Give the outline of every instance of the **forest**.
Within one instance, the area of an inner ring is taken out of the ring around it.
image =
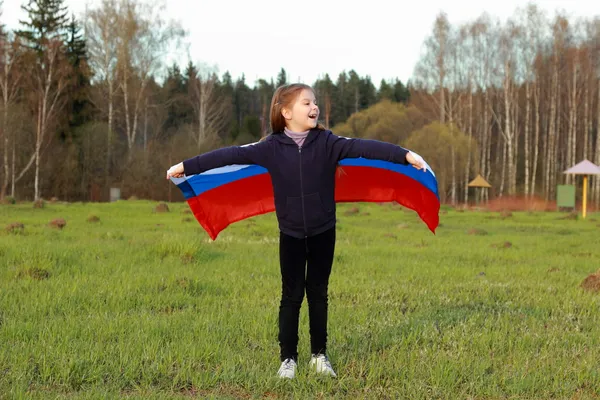
[[[8,30],[0,13],[0,199],[11,201],[55,198],[66,201],[108,201],[111,186],[120,188],[122,197],[177,200],[179,195],[164,178],[164,171],[175,162],[219,147],[251,143],[270,133],[268,109],[276,87],[290,82],[283,67],[276,77],[267,77],[251,82],[200,62],[167,63],[167,55],[184,47],[188,36],[184,26],[164,18],[163,5],[139,0],[100,0],[86,10],[85,16],[74,16],[61,0],[31,0],[22,5],[27,16],[14,31]],[[559,184],[581,184],[563,171],[585,159],[600,165],[600,17],[575,19],[559,12],[550,15],[532,2],[503,22],[488,13],[460,25],[452,25],[444,12],[436,15],[411,78],[406,83],[399,80],[373,82],[367,70],[360,74],[350,66],[335,76],[325,72],[312,84],[319,102],[322,124],[338,135],[383,140],[404,146],[424,156],[436,173],[442,202],[456,204],[481,200],[466,184],[480,173],[494,187],[486,196],[534,197],[553,201]],[[592,179],[593,204],[600,203],[600,180]]]

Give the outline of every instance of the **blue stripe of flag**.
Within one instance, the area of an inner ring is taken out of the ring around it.
[[[239,180],[269,172],[264,168],[257,165],[250,165],[235,171],[222,173],[200,174],[194,175],[189,177],[184,181],[177,185],[181,189],[186,200],[194,197],[214,188]]]

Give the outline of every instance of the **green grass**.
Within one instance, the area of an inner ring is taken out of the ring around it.
[[[600,268],[599,214],[576,220],[561,219],[562,213],[517,213],[502,220],[499,213],[450,211],[441,215],[441,226],[433,236],[413,212],[389,205],[359,204],[360,214],[344,215],[355,204],[338,205],[338,243],[330,286],[329,355],[340,379],[323,379],[308,373],[309,343],[306,302],[301,310],[299,377],[293,383],[274,378],[278,366],[277,317],[280,292],[277,225],[273,214],[235,223],[212,243],[196,221],[185,221],[186,203],[170,204],[170,213],[153,213],[154,202],[120,202],[109,204],[48,204],[42,209],[34,209],[31,204],[0,205],[0,398],[184,398],[284,398],[537,399],[600,398],[600,295],[583,291],[579,286],[585,277]],[[62,231],[48,227],[48,221],[63,217],[68,223]],[[8,233],[3,227],[16,221],[25,224],[23,232]],[[90,215],[97,215],[99,222],[86,222]]]

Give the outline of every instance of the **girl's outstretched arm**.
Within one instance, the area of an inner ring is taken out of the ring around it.
[[[363,158],[394,162],[401,164],[408,164],[406,157],[408,150],[396,145],[390,143],[369,139],[349,138],[343,137],[330,133],[327,141],[331,156],[337,161],[347,158]]]
[[[185,160],[182,162],[171,167],[167,172],[167,178],[187,176],[201,173],[212,169],[229,165],[242,164],[255,164],[266,168],[268,152],[270,145],[268,141],[263,141],[255,144],[240,146],[231,146],[214,150]]]
[[[337,161],[347,158],[362,158],[379,160],[392,162],[405,165],[412,165],[416,168],[426,170],[426,167],[423,159],[414,153],[400,146],[385,142],[370,139],[350,138],[342,137],[329,133],[327,142],[330,149],[330,155]]]

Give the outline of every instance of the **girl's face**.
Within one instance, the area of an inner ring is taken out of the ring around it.
[[[284,107],[282,110],[282,114],[286,120],[286,125],[289,130],[296,132],[302,132],[316,127],[317,125],[319,114],[319,109],[317,105],[315,96],[312,90],[303,89],[290,109]]]

